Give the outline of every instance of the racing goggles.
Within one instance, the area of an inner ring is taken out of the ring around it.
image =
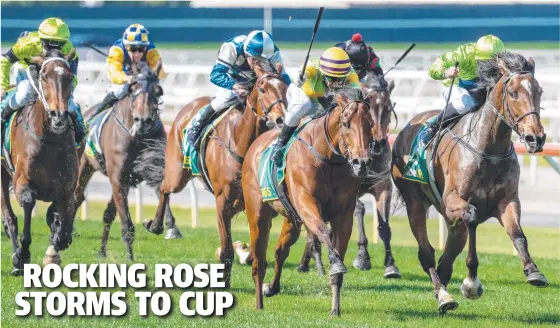
[[[345,83],[346,79],[346,77],[333,77],[325,75],[324,74],[325,83],[326,81],[329,85],[336,86],[341,86]]]
[[[62,49],[62,48],[66,43],[66,41],[58,40],[50,40],[42,39],[43,47],[49,49]]]
[[[144,46],[132,45],[127,47],[127,50],[132,53],[136,52],[140,52],[142,53],[146,51],[146,47]]]

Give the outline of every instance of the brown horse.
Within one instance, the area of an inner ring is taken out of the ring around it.
[[[534,61],[513,53],[502,54],[487,62],[480,62],[478,70],[480,78],[478,90],[472,92],[487,98],[480,109],[466,115],[450,129],[444,130],[441,141],[430,144],[427,149],[434,152],[434,175],[437,193],[433,193],[429,185],[412,182],[403,178],[412,142],[422,124],[438,111],[430,111],[417,115],[399,134],[393,146],[393,178],[405,202],[412,231],[419,245],[418,257],[423,269],[430,276],[441,313],[458,308],[458,302],[446,291],[453,269],[453,262],[465,246],[468,236],[469,246],[466,263],[469,273],[461,286],[462,295],[470,299],[476,299],[481,296],[483,289],[477,275],[478,261],[476,250],[476,227],[491,217],[496,217],[505,228],[520,255],[528,283],[544,288],[548,283],[529,255],[527,241],[520,225],[520,202],[518,196],[518,189],[520,170],[511,140],[512,130],[525,142],[529,152],[534,153],[541,151],[546,138],[540,120],[540,102],[542,90],[534,76]],[[436,269],[433,247],[429,243],[426,227],[426,212],[431,204],[445,217],[449,233],[443,254],[440,258]]]
[[[166,134],[159,116],[158,104],[163,91],[158,82],[158,76],[162,65],[160,60],[153,72],[144,62],[132,65],[133,77],[129,94],[115,104],[101,130],[100,143],[103,154],[95,158],[84,154],[80,161],[78,181],[75,194],[76,210],[84,200],[84,191],[94,172],[99,170],[109,178],[112,188],[112,197],[103,215],[104,226],[99,256],[105,257],[110,228],[118,211],[122,226],[122,237],[127,249],[127,259],[134,260],[132,245],[135,230],[129,213],[127,196],[130,188],[145,180],[148,185],[158,189],[162,179]],[[86,118],[93,109],[91,109],[85,114]],[[90,135],[94,128],[90,126]]]
[[[61,263],[59,251],[67,249],[72,242],[72,215],[74,211],[73,195],[77,177],[78,163],[75,139],[68,111],[69,100],[72,94],[73,75],[68,60],[75,55],[75,49],[65,57],[57,50],[52,50],[44,57],[35,57],[28,71],[28,77],[34,88],[39,100],[25,107],[12,122],[11,136],[12,144],[10,156],[14,160],[13,175],[6,161],[2,161],[2,171],[1,175],[2,185],[2,210],[5,230],[12,243],[13,251],[12,259],[13,263],[12,275],[22,275],[24,264],[30,263],[31,225],[32,211],[37,200],[56,203],[59,209],[58,218],[49,225],[51,230],[50,245],[44,257],[44,263]],[[16,200],[24,210],[24,227],[19,246],[17,241],[18,229],[17,218],[12,209],[9,194],[9,183],[13,183]],[[35,66],[39,71],[37,81],[31,71]]]
[[[346,89],[336,95],[336,108],[328,114],[309,123],[299,134],[300,142],[295,142],[287,155],[285,181],[286,193],[296,213],[286,210],[278,200],[263,203],[258,174],[259,159],[262,152],[276,139],[277,131],[268,132],[258,138],[248,151],[242,174],[242,185],[251,237],[252,273],[256,289],[256,309],[263,309],[263,295],[272,296],[280,292],[280,279],[283,264],[289,253],[289,249],[297,240],[301,231],[301,222],[326,245],[329,251],[330,269],[330,283],[333,294],[332,315],[340,315],[340,291],[343,280],[343,275],[347,270],[343,263],[352,229],[353,220],[352,215],[356,202],[356,197],[360,187],[360,179],[365,177],[372,163],[371,154],[372,129],[373,125],[371,115],[359,89]],[[276,247],[274,276],[272,284],[263,285],[266,268],[266,254],[272,219],[279,214],[284,216],[282,230]],[[330,222],[332,230],[327,227],[326,222]]]
[[[252,91],[247,98],[244,111],[234,110],[230,111],[217,125],[210,134],[206,147],[204,161],[208,171],[208,177],[217,203],[218,225],[221,248],[219,252],[221,262],[226,265],[225,276],[226,286],[230,284],[229,280],[234,254],[231,236],[231,219],[244,208],[240,182],[243,157],[253,141],[270,127],[281,125],[286,108],[286,94],[287,88],[280,75],[274,72],[272,68],[260,63],[254,67],[256,75],[256,83]],[[170,129],[165,155],[165,169],[163,182],[160,189],[159,204],[154,220],[147,221],[143,224],[149,232],[161,234],[163,230],[163,209],[169,206],[169,194],[180,192],[193,177],[192,172],[188,169],[183,168],[183,155],[182,151],[183,131],[199,109],[211,101],[211,97],[200,97],[187,104],[176,117]],[[275,71],[281,72],[282,68],[278,66]]]
[[[385,251],[384,265],[385,267],[384,278],[400,278],[401,274],[395,264],[390,245],[391,233],[389,223],[392,189],[392,184],[390,175],[391,155],[388,139],[389,125],[391,121],[391,116],[394,112],[393,105],[390,98],[391,93],[394,88],[394,81],[391,81],[387,87],[382,86],[380,78],[372,74],[368,74],[364,81],[363,88],[374,121],[373,134],[374,141],[373,158],[373,166],[371,172],[362,182],[358,198],[369,192],[376,197],[377,214],[379,219],[378,230],[384,245]],[[358,269],[365,270],[371,269],[370,255],[367,250],[368,241],[366,235],[364,225],[365,205],[357,198],[356,208],[354,213],[358,227],[359,238],[358,243],[359,250],[353,262],[353,266]],[[319,274],[324,274],[319,240],[308,230],[307,243],[298,271],[306,273],[309,269],[309,261],[313,255]]]

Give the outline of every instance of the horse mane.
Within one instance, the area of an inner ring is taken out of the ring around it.
[[[367,73],[363,80],[363,85],[364,85],[366,89],[381,90],[386,90],[387,88],[387,82],[379,75],[374,74],[376,73],[371,72],[367,72]]]
[[[477,66],[477,70],[479,78],[480,79],[475,88],[470,91],[470,94],[476,99],[479,104],[484,104],[488,93],[493,89],[501,78],[502,74],[498,65],[498,59],[501,59],[506,65],[511,72],[530,71],[534,71],[534,68],[532,64],[520,54],[511,52],[506,52],[504,53],[499,53],[495,55],[490,59],[486,61],[478,61]]]
[[[276,70],[271,63],[267,60],[263,58],[256,57],[252,57],[255,59],[255,66],[262,70],[265,73],[269,73],[275,76],[279,77],[281,72],[276,72]]]
[[[340,95],[349,100],[354,101],[362,101],[364,100],[364,96],[362,90],[359,88],[352,88],[346,87],[335,91],[334,94],[335,98]]]

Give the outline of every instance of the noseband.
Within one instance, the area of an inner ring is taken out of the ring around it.
[[[38,80],[38,86],[36,85],[30,70],[31,66],[26,69],[27,76],[30,83],[32,87],[38,96],[44,107],[45,111],[50,111],[50,108],[47,102],[45,97],[43,88],[42,83]],[[39,73],[39,80],[43,70],[47,63],[55,61],[59,61],[63,62],[68,69],[70,68],[70,64],[65,58],[57,57],[52,57],[44,60],[41,66]]]

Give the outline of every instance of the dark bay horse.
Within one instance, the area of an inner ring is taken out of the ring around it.
[[[373,166],[371,172],[362,181],[358,198],[365,194],[369,193],[375,196],[377,210],[379,235],[384,244],[385,252],[384,264],[385,268],[384,277],[389,278],[400,278],[401,274],[395,264],[390,245],[391,235],[389,221],[391,205],[392,183],[390,174],[391,160],[391,153],[388,138],[389,126],[394,109],[390,97],[395,85],[392,80],[387,87],[382,86],[380,78],[372,74],[368,74],[364,80],[363,88],[372,116],[374,124],[373,129],[374,146],[373,153]],[[359,236],[358,243],[359,250],[353,262],[353,266],[358,269],[365,270],[371,269],[370,255],[367,250],[368,241],[366,235],[364,225],[365,205],[358,199],[354,214],[357,223]],[[324,275],[320,252],[320,243],[316,236],[312,235],[308,229],[307,243],[298,271],[303,272],[308,272],[311,256],[315,259],[318,272]]]
[[[226,285],[230,284],[229,280],[234,254],[231,235],[231,219],[244,208],[243,197],[240,184],[243,158],[252,142],[261,134],[269,128],[283,124],[283,118],[286,108],[286,95],[287,87],[279,74],[275,73],[273,69],[264,63],[260,63],[255,67],[256,79],[256,84],[247,98],[245,110],[231,110],[219,123],[210,134],[205,151],[204,163],[208,171],[208,177],[216,199],[218,216],[217,221],[221,247],[219,253],[221,262],[226,265],[225,277]],[[182,151],[183,131],[190,121],[202,107],[211,101],[211,97],[200,97],[187,104],[180,112],[175,119],[170,129],[165,155],[165,169],[163,182],[160,191],[159,205],[154,220],[146,221],[144,225],[148,231],[158,234],[163,233],[163,222],[164,208],[169,206],[169,194],[180,192],[193,177],[191,170],[183,167],[183,160],[184,156]],[[283,69],[278,66],[275,70],[280,73]]]
[[[74,207],[73,196],[77,178],[78,162],[75,139],[68,111],[69,100],[72,94],[73,77],[68,60],[75,55],[75,49],[65,57],[57,50],[52,50],[44,57],[35,57],[28,71],[28,77],[38,96],[36,101],[23,109],[12,122],[11,137],[11,155],[14,167],[13,176],[6,162],[2,161],[1,177],[2,183],[2,210],[5,230],[12,243],[13,251],[13,275],[22,275],[24,264],[30,263],[31,225],[32,211],[37,200],[56,203],[59,209],[59,217],[48,224],[51,230],[50,244],[43,260],[44,264],[61,262],[59,251],[67,249],[72,242],[72,227]],[[24,211],[24,224],[20,247],[18,243],[18,221],[12,209],[9,194],[10,182],[14,187],[15,198]],[[30,71],[36,67],[39,71],[37,80]]]
[[[242,173],[242,185],[251,237],[252,273],[256,291],[256,309],[263,309],[263,296],[273,296],[280,292],[280,280],[283,264],[289,254],[289,249],[297,240],[301,231],[301,222],[328,247],[330,264],[330,283],[333,295],[331,315],[340,315],[340,291],[343,280],[343,275],[347,270],[343,262],[352,230],[353,214],[360,185],[360,179],[366,176],[372,163],[371,154],[372,132],[373,122],[367,104],[363,99],[361,89],[346,89],[336,95],[336,108],[328,114],[308,123],[298,135],[302,141],[294,143],[287,155],[285,180],[286,192],[299,218],[292,216],[282,205],[279,200],[263,203],[259,182],[258,163],[262,153],[276,138],[278,131],[267,132],[257,139],[249,149]],[[262,286],[267,266],[266,255],[272,219],[279,214],[284,216],[282,230],[276,246],[274,278],[272,283]],[[330,223],[331,229],[326,225]]]
[[[163,177],[164,152],[166,141],[166,133],[159,116],[159,99],[164,94],[158,79],[159,72],[162,66],[160,60],[153,72],[144,62],[132,65],[133,77],[129,94],[119,101],[110,110],[109,117],[103,126],[99,142],[103,153],[102,163],[97,159],[84,154],[80,161],[78,181],[75,194],[76,210],[84,200],[84,190],[95,171],[100,171],[109,178],[112,188],[112,197],[108,204],[103,216],[104,227],[99,255],[105,258],[107,242],[111,225],[118,212],[122,225],[122,237],[127,249],[127,259],[134,260],[132,245],[135,229],[130,216],[127,197],[130,188],[136,186],[142,181],[146,181],[149,186],[158,189]],[[85,113],[86,117],[91,113]]]
[[[496,217],[505,228],[520,255],[527,281],[535,286],[545,287],[548,283],[529,255],[527,240],[520,226],[521,211],[518,190],[520,170],[511,139],[512,130],[522,139],[530,153],[540,152],[546,139],[540,120],[540,103],[542,90],[534,76],[534,61],[513,53],[504,53],[487,62],[479,62],[478,72],[481,80],[478,89],[472,92],[483,97],[479,102],[484,104],[479,110],[469,113],[443,134],[441,141],[427,146],[435,153],[434,164],[435,180],[442,202],[428,185],[410,181],[403,178],[412,142],[418,130],[425,121],[438,112],[431,111],[416,115],[399,134],[393,146],[392,174],[395,182],[405,202],[411,229],[419,245],[418,257],[423,268],[432,281],[440,312],[457,309],[459,303],[446,291],[453,269],[453,262],[463,249],[468,238],[469,246],[466,264],[469,271],[461,286],[462,295],[470,299],[478,299],[483,291],[477,272],[479,263],[476,251],[476,227],[491,217]],[[426,212],[431,204],[445,217],[449,233],[443,254],[440,258],[436,269],[434,249],[429,242],[426,227]]]

